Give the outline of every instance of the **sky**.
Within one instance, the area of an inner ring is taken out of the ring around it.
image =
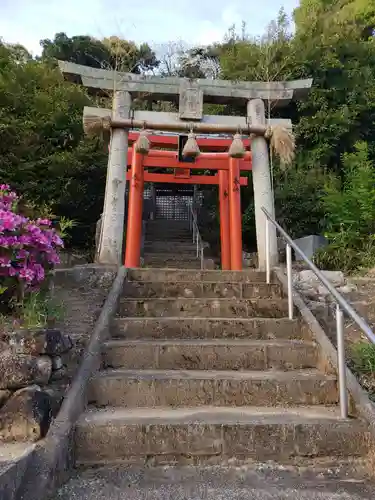
[[[34,56],[40,53],[39,40],[46,38],[52,38],[56,32],[65,32],[68,36],[81,35],[89,35],[98,38],[114,35],[137,42],[147,42],[154,47],[170,42],[182,41],[191,44],[207,44],[221,40],[231,25],[235,24],[240,27],[242,20],[246,22],[248,32],[254,35],[261,35],[268,23],[274,19],[282,5],[288,14],[299,4],[299,0],[212,0],[38,0],[0,0],[0,36],[5,42],[23,44]]]

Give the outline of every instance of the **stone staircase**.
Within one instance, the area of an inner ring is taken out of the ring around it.
[[[272,461],[287,464],[314,459],[354,459],[367,453],[366,425],[357,419],[339,420],[337,375],[324,371],[318,347],[300,321],[287,319],[287,303],[277,283],[265,284],[265,274],[257,271],[235,272],[150,269],[130,270],[112,327],[111,337],[103,346],[102,368],[91,380],[88,397],[89,406],[78,422],[75,438],[77,464],[84,466],[133,463],[141,465],[176,464],[180,465],[225,464]]]
[[[176,268],[198,269],[201,267],[200,258],[197,258],[197,250],[196,246],[192,241],[192,233],[189,227],[188,221],[180,221],[160,219],[147,222],[145,239],[144,258],[144,266],[155,268]]]

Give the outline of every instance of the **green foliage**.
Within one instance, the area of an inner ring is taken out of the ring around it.
[[[300,143],[304,150],[303,157],[306,163],[310,165],[320,164],[336,169],[341,167],[341,158],[343,153],[351,150],[358,140],[372,141],[375,133],[375,41],[371,34],[370,9],[375,20],[375,4],[361,0],[338,0],[327,2],[323,0],[302,0],[300,8],[295,12],[296,34],[293,40],[296,54],[296,65],[295,77],[312,77],[314,81],[314,88],[308,99],[298,106],[298,132]]]
[[[156,68],[160,62],[156,59],[155,54],[147,43],[142,44],[138,47],[134,42],[121,39],[116,36],[106,38],[102,41],[89,36],[74,36],[70,38],[64,32],[56,34],[53,40],[45,39],[40,42],[43,49],[42,56],[42,60],[55,63],[58,59],[96,68],[113,69],[120,71],[126,71],[135,73],[139,73]]]
[[[221,72],[222,77],[226,79],[236,80],[263,81],[273,81],[291,78],[294,56],[294,49],[291,42],[292,38],[289,20],[282,8],[276,20],[271,23],[263,36],[256,38],[247,34],[245,30],[246,26],[244,24],[240,34],[237,33],[234,27],[230,29],[226,40],[222,45],[220,50],[217,49],[220,56]]]
[[[340,269],[352,271],[362,267],[372,267],[375,263],[375,177],[374,162],[370,160],[367,143],[361,142],[356,144],[356,150],[352,153],[344,153],[343,158],[343,183],[336,182],[326,186],[323,204],[326,216],[327,237],[331,240],[328,248],[320,250],[315,257],[317,264],[328,269]]]
[[[360,163],[375,161],[375,39],[372,34],[375,23],[375,3],[364,0],[301,0],[301,5],[295,12],[296,31],[292,34],[287,16],[282,10],[263,36],[255,39],[243,29],[238,35],[233,27],[220,51],[221,76],[228,79],[273,81],[282,79],[313,78],[313,89],[305,100],[282,108],[282,116],[293,120],[297,141],[297,163],[284,175],[275,169],[273,181],[277,216],[282,225],[295,237],[325,231],[333,239],[330,247],[316,256],[323,266],[351,268],[373,264],[372,224],[374,212],[372,192],[368,186],[372,185],[371,168],[362,167],[355,179],[348,172],[348,162],[353,161],[352,151],[358,155],[355,170]],[[253,200],[248,193],[243,198],[245,241],[255,240]],[[353,185],[350,197],[346,188],[344,199],[341,193],[343,185],[335,177]],[[367,142],[367,153],[356,151],[356,143]],[[278,116],[278,109],[269,104],[266,116]],[[339,229],[333,214],[341,222],[345,221],[345,229]],[[341,212],[337,208],[345,199],[346,206]],[[357,225],[350,225],[351,219],[357,221]]]
[[[307,234],[320,234],[324,224],[324,210],[322,204],[322,197],[325,187],[325,183],[329,181],[330,177],[318,170],[306,170],[299,168],[291,169],[290,171],[284,172],[276,168],[274,174],[274,189],[276,220],[290,233],[293,238],[301,237]],[[255,219],[253,199],[251,194],[251,198],[246,198],[243,219],[243,223],[245,235],[244,239],[247,245],[251,247],[251,242],[255,240]],[[250,179],[248,184],[251,185]]]
[[[358,373],[363,374],[375,374],[375,345],[364,342],[360,342],[353,345],[352,352],[352,361],[354,370]]]
[[[158,67],[159,63],[155,54],[147,43],[143,43],[138,47],[134,42],[121,39],[115,36],[103,39],[102,44],[105,46],[109,53],[109,57],[107,63],[104,67],[116,69],[118,71],[123,71],[135,73],[140,73],[151,70]]]
[[[76,246],[91,246],[93,239],[95,223],[101,214],[106,172],[107,154],[100,142],[83,138],[82,117],[83,106],[92,103],[82,88],[63,80],[59,71],[40,61],[29,60],[23,61],[15,60],[13,52],[6,46],[0,44],[0,177],[3,183],[8,183],[36,207],[46,207],[59,218],[63,216],[76,222],[71,232],[72,243]]]
[[[109,59],[110,55],[108,48],[99,41],[89,36],[74,36],[69,38],[65,33],[61,32],[56,34],[53,40],[47,39],[41,40],[40,44],[43,50],[42,53],[42,60],[60,60],[69,61],[78,64],[89,66],[96,68],[102,68]]]
[[[18,316],[17,320],[23,328],[33,329],[38,328],[42,328],[48,325],[49,323],[61,320],[64,314],[64,308],[62,304],[53,299],[50,294],[44,291],[39,291],[26,296],[25,299],[17,305]]]

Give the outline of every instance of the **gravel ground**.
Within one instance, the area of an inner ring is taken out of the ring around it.
[[[344,470],[325,469],[324,472],[311,468],[306,469],[260,464],[252,467],[168,467],[140,468],[123,466],[103,467],[81,471],[59,490],[55,496],[55,500],[207,500],[238,500],[242,499],[265,500],[275,499],[282,500],[369,500],[374,497],[375,485],[360,477],[354,479]]]

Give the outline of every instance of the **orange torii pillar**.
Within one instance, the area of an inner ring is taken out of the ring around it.
[[[229,157],[229,208],[230,230],[230,248],[231,270],[238,271],[242,270],[242,230],[241,211],[240,188],[240,159]]]
[[[221,253],[221,264],[222,270],[231,270],[230,239],[230,229],[229,206],[229,181],[228,170],[219,170],[218,174],[219,176],[219,202],[220,224]]]
[[[125,261],[125,267],[130,268],[135,268],[140,267],[141,246],[142,236],[142,219],[143,205],[144,183],[143,155],[136,152],[136,148],[134,146],[133,152],[129,190],[128,214],[126,240]]]

